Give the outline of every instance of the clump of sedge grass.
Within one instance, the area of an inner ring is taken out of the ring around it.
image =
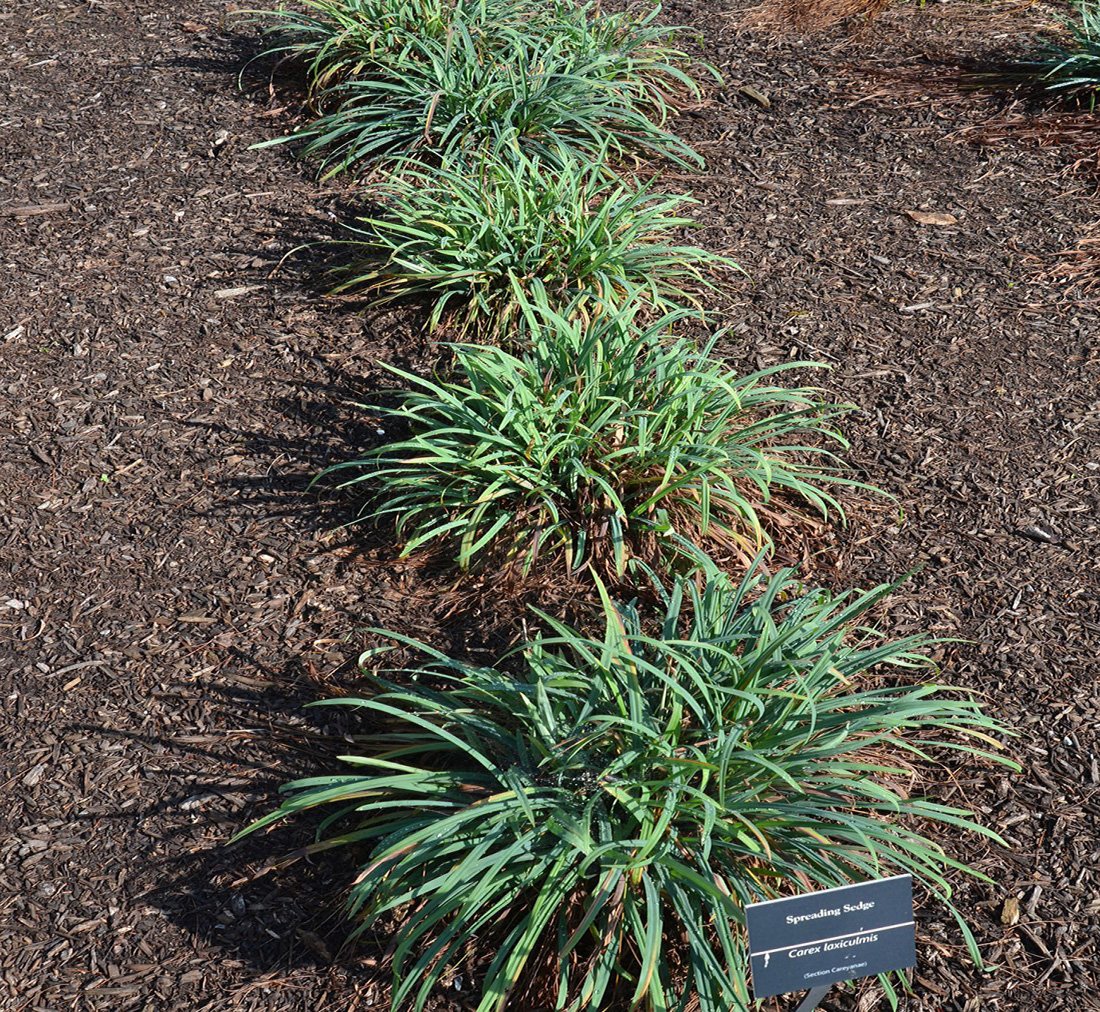
[[[462,332],[475,322],[495,337],[516,323],[522,302],[539,296],[553,306],[578,312],[641,297],[663,312],[696,300],[691,290],[714,286],[707,275],[739,269],[729,258],[675,241],[676,234],[697,223],[677,212],[694,201],[608,178],[603,157],[582,163],[565,152],[555,165],[520,154],[510,158],[493,157],[434,168],[406,168],[374,193],[385,208],[384,215],[358,218],[357,240],[339,245],[367,258],[351,267],[339,289],[361,292],[378,304],[413,296],[430,299],[429,327],[436,328],[445,320],[456,322]]]
[[[1033,58],[1011,65],[1005,72],[982,77],[986,83],[1021,85],[1094,111],[1100,92],[1100,0],[1075,0],[1072,5],[1076,17],[1061,20],[1059,37],[1048,40]]]
[[[831,489],[850,484],[829,445],[847,446],[832,422],[850,409],[823,402],[819,390],[769,385],[777,373],[814,363],[791,363],[740,377],[710,355],[714,342],[702,349],[671,335],[683,313],[640,327],[636,303],[582,321],[543,307],[526,306],[526,352],[490,346],[455,345],[452,378],[424,378],[390,367],[408,386],[395,409],[373,409],[385,424],[409,428],[412,435],[329,470],[359,472],[344,485],[361,487],[369,496],[363,516],[394,519],[406,555],[427,545],[446,550],[463,569],[482,557],[493,564],[516,563],[527,574],[538,560],[622,575],[630,556],[668,559],[677,555],[676,536],[749,559],[771,541],[771,530],[808,508],[824,517],[844,514]]]
[[[386,63],[415,37],[443,40],[454,21],[480,23],[487,19],[508,23],[531,13],[531,0],[299,0],[295,4],[271,10],[246,12],[259,24],[266,39],[275,43],[261,55],[295,59],[305,65],[307,86],[312,98],[322,94],[327,87],[362,75],[385,70]]]
[[[328,0],[309,4],[307,15],[286,9],[275,13],[278,40],[272,51],[296,54],[308,62],[313,102],[322,113],[293,136],[306,141],[305,153],[319,155],[326,175],[395,155],[448,158],[479,150],[521,150],[555,160],[565,153],[594,157],[608,146],[613,154],[663,155],[682,165],[701,163],[697,154],[662,126],[678,100],[701,94],[686,55],[671,43],[677,30],[658,24],[659,9],[605,15],[594,5],[560,1],[547,11],[536,11],[521,0],[469,0],[449,6],[430,0],[423,31],[416,20],[420,6],[407,0]],[[701,72],[718,76],[704,65]]]
[[[1047,92],[1088,106],[1093,111],[1100,93],[1100,3],[1095,0],[1080,0],[1073,4],[1077,18],[1063,21],[1063,26],[1069,37],[1065,42],[1052,42],[1034,64],[1034,72],[1038,85]]]
[[[392,632],[382,634],[422,650],[428,660],[419,668],[375,674],[376,694],[321,702],[362,712],[367,731],[342,758],[350,770],[289,783],[284,804],[245,833],[313,809],[328,813],[306,854],[345,847],[361,856],[348,901],[360,933],[381,920],[392,933],[393,1009],[424,1009],[440,979],[472,946],[486,957],[479,970],[480,1012],[507,1007],[595,1010],[610,1008],[745,1010],[749,1005],[743,909],[749,902],[896,873],[911,873],[956,917],[975,962],[981,955],[952,899],[951,872],[986,877],[960,863],[920,832],[923,823],[998,838],[965,811],[924,798],[919,784],[935,775],[932,763],[950,758],[1010,763],[991,753],[1001,728],[968,697],[927,681],[900,680],[889,668],[928,668],[922,636],[888,642],[872,629],[855,627],[891,588],[837,596],[802,589],[785,570],[765,582],[755,573],[736,586],[709,564],[699,578],[674,583],[656,628],[644,624],[635,607],[604,600],[606,630],[595,638],[541,614],[547,632],[489,667],[463,663]],[[881,983],[896,1006],[895,981],[884,975]]]

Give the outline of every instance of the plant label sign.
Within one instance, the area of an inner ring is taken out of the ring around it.
[[[758,999],[789,992],[817,988],[841,981],[915,966],[915,934],[912,899],[912,876],[901,875],[797,896],[750,904],[746,908],[754,996]]]

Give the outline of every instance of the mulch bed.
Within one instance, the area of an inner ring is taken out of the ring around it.
[[[343,507],[306,488],[316,471],[374,436],[348,405],[382,383],[379,359],[428,370],[437,352],[398,317],[376,319],[318,298],[284,256],[298,244],[330,234],[348,188],[316,184],[286,151],[247,148],[286,129],[294,99],[254,73],[238,93],[235,78],[256,44],[205,0],[13,2],[0,11],[5,101],[0,112],[0,240],[4,277],[0,319],[0,497],[4,501],[0,641],[6,758],[0,868],[0,1007],[6,1010],[384,1009],[369,952],[340,956],[340,863],[298,864],[262,875],[267,860],[303,841],[303,826],[226,850],[227,837],[267,806],[273,785],[321,766],[326,743],[304,735],[300,703],[351,685],[365,626],[390,626],[467,654],[485,652],[513,614],[497,600],[455,610],[451,583],[421,567],[386,562],[386,547],[337,530]],[[949,841],[995,883],[961,885],[960,901],[994,970],[984,976],[966,965],[958,934],[933,907],[920,910],[920,968],[907,1011],[1099,1008],[1100,940],[1100,312],[1040,277],[1097,217],[1093,179],[1067,174],[1068,152],[1013,139],[977,146],[964,137],[1003,112],[1002,100],[942,87],[923,93],[901,80],[916,65],[941,82],[952,58],[996,56],[1042,17],[1003,5],[985,22],[955,1],[902,7],[868,28],[779,41],[738,30],[738,10],[675,2],[667,16],[699,28],[729,84],[680,123],[710,162],[695,188],[703,242],[732,253],[752,275],[731,283],[725,352],[747,366],[805,357],[834,366],[817,380],[856,406],[851,457],[867,479],[897,496],[895,505],[857,512],[816,575],[838,585],[869,584],[915,570],[890,606],[890,632],[930,629],[944,637],[945,680],[978,690],[1021,734],[1010,746],[1026,767],[1017,777],[969,765],[945,775],[938,797],[975,805],[1011,846]],[[835,992],[826,1009],[876,1008],[874,991]],[[954,226],[919,225],[909,211],[953,214]],[[1019,922],[1003,916],[1007,897],[1019,897]]]

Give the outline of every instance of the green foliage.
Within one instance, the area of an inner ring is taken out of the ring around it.
[[[700,94],[696,81],[682,66],[688,58],[670,43],[677,30],[657,24],[659,9],[605,15],[594,5],[559,1],[541,10],[525,0],[462,0],[454,5],[428,0],[307,0],[304,11],[287,8],[268,14],[278,41],[270,52],[294,54],[307,61],[314,102],[323,114],[299,130],[307,154],[320,154],[327,175],[393,155],[452,158],[464,152],[521,150],[555,161],[570,153],[591,159],[608,147],[616,156],[631,152],[670,157],[679,164],[699,164],[700,158],[664,127],[674,96]]]
[[[884,666],[927,667],[920,636],[890,643],[857,624],[892,588],[830,598],[825,592],[804,592],[784,570],[765,583],[754,574],[737,587],[708,564],[700,581],[676,581],[657,629],[644,626],[636,608],[605,602],[606,630],[597,640],[542,614],[547,633],[490,667],[464,664],[394,633],[383,634],[421,649],[429,660],[416,670],[382,671],[374,696],[322,702],[363,712],[368,732],[345,757],[349,773],[290,782],[284,804],[245,832],[314,808],[328,811],[311,852],[346,846],[363,855],[348,904],[362,926],[397,923],[393,936],[394,1008],[423,1008],[440,977],[474,940],[487,959],[478,1011],[511,1007],[683,1009],[694,996],[701,1012],[744,1010],[748,1002],[743,908],[750,901],[909,871],[955,914],[975,960],[981,962],[969,930],[951,903],[950,871],[971,871],[913,828],[924,822],[998,838],[964,811],[923,798],[916,787],[926,763],[948,755],[999,761],[989,750],[1001,729],[970,699],[882,670],[883,678],[864,677]]]
[[[823,403],[817,390],[774,387],[765,382],[781,371],[813,363],[793,363],[739,377],[711,355],[712,343],[702,350],[669,334],[677,315],[640,328],[635,304],[584,321],[526,307],[529,350],[516,354],[495,346],[454,346],[454,378],[421,378],[391,367],[409,386],[394,409],[372,409],[412,435],[329,470],[352,468],[360,472],[345,485],[364,483],[372,495],[363,512],[371,518],[393,518],[407,553],[433,542],[446,545],[465,569],[484,551],[495,564],[518,559],[526,573],[540,557],[562,555],[570,569],[624,572],[629,556],[668,558],[678,552],[676,537],[751,557],[770,540],[769,526],[806,506],[826,517],[842,511],[828,487],[854,483],[840,475],[837,458],[823,443],[847,444],[830,423],[849,408]]]
[[[417,37],[444,40],[453,22],[483,23],[487,20],[516,24],[518,17],[531,13],[534,5],[528,0],[299,0],[294,5],[266,11],[249,12],[260,25],[265,37],[276,43],[262,55],[295,58],[305,64],[310,95],[317,96],[328,86],[363,75],[385,71],[390,60]]]
[[[1100,93],[1100,2],[1096,0],[1070,0],[1077,17],[1062,20],[1060,37],[1048,41],[1034,58],[1014,64],[1005,73],[985,75],[982,79],[988,83],[1018,85],[1022,82],[1042,92],[1088,106],[1093,111]]]
[[[1078,0],[1073,5],[1077,15],[1076,20],[1065,21],[1064,26],[1070,36],[1069,44],[1052,44],[1042,58],[1040,65],[1043,69],[1039,76],[1039,83],[1046,91],[1087,103],[1093,110],[1100,95],[1100,4],[1095,0]]]
[[[675,244],[675,234],[696,223],[676,213],[692,200],[608,179],[602,157],[582,164],[566,153],[557,166],[524,156],[482,159],[476,164],[406,169],[375,193],[386,209],[382,216],[358,218],[360,241],[342,244],[367,257],[352,267],[340,290],[355,289],[382,303],[410,296],[426,296],[432,300],[431,327],[455,317],[463,330],[479,322],[497,337],[517,321],[523,300],[538,297],[558,308],[581,312],[596,304],[618,303],[641,296],[663,311],[695,299],[683,286],[712,286],[702,270],[730,272],[738,268],[731,260],[701,248]]]

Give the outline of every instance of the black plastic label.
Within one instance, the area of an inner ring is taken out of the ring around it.
[[[911,875],[902,875],[793,897],[751,904],[746,907],[754,996],[761,998],[915,966],[915,933],[913,917]]]

